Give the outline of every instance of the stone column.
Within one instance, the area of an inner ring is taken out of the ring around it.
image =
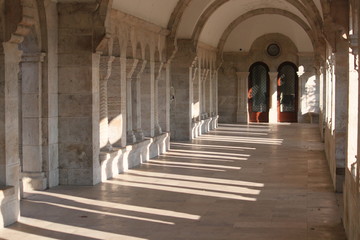
[[[155,123],[155,135],[159,135],[162,134],[162,130],[160,125],[159,122],[159,86],[160,78],[162,78],[162,73],[164,65],[164,63],[160,62],[156,62],[155,65],[155,79],[154,94],[155,98],[154,101],[155,109],[154,107]],[[166,99],[161,100],[161,104],[166,104]]]
[[[171,128],[170,117],[171,111],[170,106],[171,98],[170,93],[171,83],[170,85],[171,79],[171,63],[172,62],[168,61],[165,66],[165,112],[164,110],[165,120],[164,124],[165,126],[165,130],[166,132],[170,132]]]
[[[141,81],[141,116],[145,121],[141,121],[141,127],[143,132],[146,137],[155,137],[155,61],[150,61],[146,66],[143,72],[140,77]]]
[[[218,98],[218,69],[215,73],[215,115],[218,116],[218,107],[219,103]]]
[[[23,55],[21,64],[22,76],[21,97],[22,101],[21,105],[22,111],[22,117],[21,121],[22,133],[21,140],[22,138],[22,186],[24,191],[33,190],[44,190],[47,186],[47,179],[45,175],[42,154],[42,139],[43,135],[42,128],[42,63],[44,61],[45,53],[35,53],[33,54]]]
[[[247,105],[248,99],[248,80],[249,72],[237,72],[238,83],[238,87],[237,91],[238,95],[237,102],[237,122],[242,123],[248,123],[248,103]]]
[[[101,56],[100,61],[100,148],[105,150],[106,151],[112,151],[112,146],[109,140],[109,132],[108,111],[108,88],[107,86],[109,78],[111,74],[112,66],[112,62],[114,61],[114,57],[110,56]]]
[[[0,227],[6,226],[18,220],[20,215],[19,182],[19,168],[20,164],[19,159],[19,118],[18,114],[19,102],[18,75],[20,70],[19,67],[22,52],[18,48],[18,44],[14,43],[3,43],[4,54],[2,51],[2,47],[0,45],[0,192],[4,200],[0,201],[0,208],[1,212]]]
[[[121,74],[126,74],[121,72],[121,68],[120,57],[114,57],[112,64],[111,70],[111,74],[107,82],[107,105],[108,127],[108,135],[109,143],[114,147],[119,148],[123,147],[122,142],[123,124],[124,118],[122,114],[122,99],[121,92],[123,91],[122,87],[125,87],[125,95],[126,97],[126,81],[124,86],[121,85]]]
[[[191,113],[190,108],[191,104],[189,100],[189,83],[190,85],[189,76],[189,68],[196,56],[196,53],[194,49],[193,44],[191,40],[178,40],[177,43],[178,50],[171,62],[171,83],[175,91],[172,97],[171,120],[171,136],[173,140],[189,140],[191,137]],[[167,81],[170,81],[170,64],[167,67]]]
[[[269,85],[270,83],[269,92],[269,123],[276,123],[278,122],[278,118],[277,93],[277,82],[278,72],[269,72],[269,76],[270,80]]]
[[[141,124],[142,123],[141,106],[141,75],[143,72],[146,65],[146,60],[139,60],[138,67],[132,82],[132,112],[133,130],[137,142],[143,141],[144,137],[144,136]]]
[[[192,139],[196,138],[197,133],[196,129],[197,125],[196,118],[196,112],[197,106],[195,101],[196,97],[194,96],[195,90],[194,92],[194,87],[196,76],[197,68],[195,67],[195,63],[193,63],[189,69],[189,99],[190,109],[191,127],[191,134],[190,139]]]
[[[335,85],[334,89],[335,93],[334,105],[335,111],[335,117],[334,122],[335,126],[334,130],[335,142],[335,149],[336,171],[336,182],[335,187],[337,192],[342,192],[344,178],[345,172],[345,163],[347,142],[346,137],[347,139],[348,105],[348,98],[349,90],[348,86],[349,82],[349,70],[348,68],[349,64],[348,51],[349,47],[348,42],[344,40],[339,36],[337,40],[337,51],[335,54]]]
[[[210,70],[209,87],[209,117],[213,117],[214,115],[214,103],[213,105],[214,99],[213,89],[214,79],[214,72],[211,68]]]
[[[133,78],[134,72],[135,72],[139,62],[139,60],[135,59],[129,59],[127,60],[126,69],[126,74],[127,78],[126,85],[126,99],[127,111],[126,115],[127,121],[127,134],[126,132],[127,138],[127,144],[132,144],[136,142],[136,138],[134,133],[133,130],[133,95],[132,86],[134,81]]]
[[[59,42],[58,46],[59,68],[59,126],[59,160],[60,184],[65,185],[93,185],[101,181],[101,173],[99,157],[100,153],[99,129],[100,110],[99,102],[100,60],[100,54],[94,52],[92,41],[94,39],[93,18],[93,11],[94,3],[86,3],[76,4],[68,2],[58,2],[58,10]]]
[[[203,121],[206,117],[207,109],[206,99],[207,99],[206,87],[208,72],[210,70],[206,69],[202,69],[201,80],[201,94],[202,92],[201,99],[201,118]]]
[[[198,95],[199,111],[199,121],[203,120],[202,119],[202,112],[204,111],[203,104],[203,100],[202,95],[203,97],[202,83],[202,79],[204,70],[201,67],[201,61],[199,61],[198,80],[197,78],[198,84]]]
[[[131,112],[131,108],[128,108],[128,101],[131,104],[130,98],[127,98],[127,92],[128,94],[127,86],[130,85],[131,87],[131,84],[127,84],[127,60],[125,57],[121,57],[120,60],[120,94],[120,98],[121,118],[122,122],[121,129],[121,134],[120,147],[125,147],[127,143],[127,123],[128,125],[127,115]]]

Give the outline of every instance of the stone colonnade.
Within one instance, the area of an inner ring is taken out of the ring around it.
[[[122,12],[112,11],[112,37],[106,40],[106,47],[97,53],[96,57],[101,59],[98,68],[100,72],[100,156],[101,181],[105,180],[144,162],[150,158],[165,152],[169,149],[169,133],[170,127],[169,122],[170,108],[165,106],[170,106],[170,82],[166,71],[170,64],[164,55],[166,30],[154,25],[146,30],[142,27],[143,22],[139,19],[130,19],[133,21],[123,21],[119,24],[119,19],[125,17]]]
[[[344,153],[345,157],[345,162],[343,165],[344,170],[338,172],[342,173],[344,181],[343,187],[344,199],[344,210],[343,223],[349,240],[360,239],[360,231],[359,227],[360,223],[360,169],[360,120],[360,99],[359,95],[360,91],[360,57],[359,53],[360,35],[360,5],[358,1],[354,0],[349,0],[350,6],[348,9],[350,12],[348,21],[349,25],[349,44],[348,63],[348,71],[343,70],[348,73],[348,80],[343,84],[347,84],[348,90],[348,108],[347,122],[340,122],[345,125],[345,132],[347,129],[347,137],[345,140],[347,146]]]
[[[217,50],[200,42],[196,49],[191,40],[177,40],[177,51],[175,56],[171,62],[171,116],[171,138],[174,140],[191,140],[217,127],[218,119],[218,77]]]
[[[217,78],[216,55],[216,50],[204,44],[200,44],[197,49],[197,53],[195,58],[189,69],[190,91],[190,110],[191,120],[190,139],[193,139],[216,128],[218,120],[217,101]]]

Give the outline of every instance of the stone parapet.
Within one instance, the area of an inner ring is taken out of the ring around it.
[[[101,180],[102,182],[119,174],[125,172],[130,169],[138,166],[146,162],[150,159],[164,153],[169,150],[170,146],[170,136],[168,132],[166,132],[151,138],[145,138],[145,140],[129,145],[123,148],[115,148],[111,151],[105,152],[100,152],[100,168]]]

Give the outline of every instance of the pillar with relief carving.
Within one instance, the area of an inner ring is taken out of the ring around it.
[[[238,83],[237,88],[238,86],[237,93],[237,111],[236,116],[237,122],[242,123],[247,123],[248,121],[248,109],[247,104],[248,98],[247,100],[248,93],[247,95],[248,89],[248,80],[249,72],[237,72]]]

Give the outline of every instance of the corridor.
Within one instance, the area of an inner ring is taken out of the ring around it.
[[[19,222],[0,230],[0,239],[24,239],[28,240],[55,239],[93,240],[98,239],[201,240],[263,240],[268,239],[275,240],[346,240],[341,220],[338,201],[334,193],[317,125],[303,124],[254,124],[248,125],[226,124],[209,133],[202,136],[191,142],[172,142],[171,151],[127,172],[105,182],[92,187],[59,186],[46,191],[29,193],[21,202],[21,218]]]

